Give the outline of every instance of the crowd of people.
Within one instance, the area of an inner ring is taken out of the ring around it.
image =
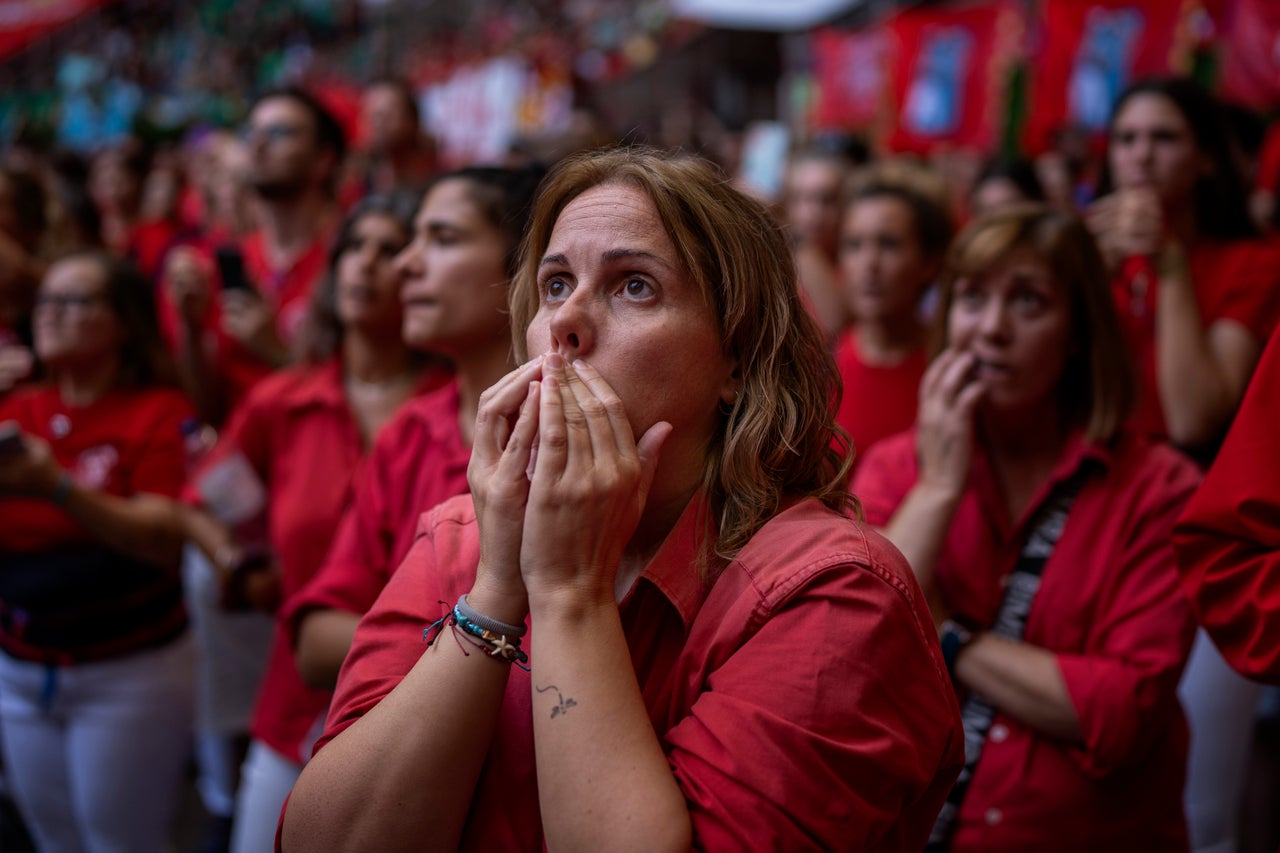
[[[9,151],[0,165],[0,797],[0,841],[51,853],[170,850],[183,792],[193,780],[208,819],[198,850],[469,849],[1229,850],[1277,843],[1267,822],[1239,818],[1262,682],[1280,683],[1278,398],[1280,251],[1272,223],[1251,217],[1249,177],[1218,101],[1188,79],[1143,79],[1119,97],[1089,191],[1063,191],[1037,163],[995,156],[958,188],[924,162],[816,140],[791,152],[781,199],[754,198],[725,162],[637,143],[568,153],[555,162],[506,162],[439,172],[406,85],[387,77],[365,87],[359,149],[321,102],[302,88],[269,89],[254,101],[240,130],[207,130],[159,152],[127,138],[78,157]]]

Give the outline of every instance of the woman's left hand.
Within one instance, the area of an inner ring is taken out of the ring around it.
[[[21,451],[0,454],[0,496],[45,499],[51,498],[56,489],[62,470],[55,459],[47,442],[33,435],[22,433],[21,438],[23,446]]]
[[[648,497],[661,448],[672,427],[666,422],[655,423],[637,442],[620,398],[594,368],[580,360],[570,367],[561,356],[552,353],[544,362],[539,419],[539,445],[525,517],[520,564],[531,605],[540,598],[566,604],[615,602],[614,580],[624,549],[638,525]]]

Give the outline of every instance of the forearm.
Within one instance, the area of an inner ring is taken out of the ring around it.
[[[174,570],[179,562],[184,535],[180,506],[175,501],[158,495],[140,494],[125,498],[119,497],[71,483],[62,506],[66,513],[108,547],[123,554],[168,570]]]
[[[926,596],[932,602],[936,596],[935,581],[936,565],[959,502],[959,495],[927,484],[918,483],[907,495],[882,532],[905,556]]]
[[[208,513],[196,507],[182,506],[180,510],[186,538],[197,546],[215,568],[221,570],[229,568],[238,552],[234,536],[228,528]]]
[[[488,657],[445,627],[407,675],[380,703],[326,746],[307,764],[292,793],[283,821],[283,848],[287,851],[456,850],[483,764],[491,742],[511,665]]]
[[[1212,347],[1197,304],[1194,285],[1184,258],[1176,255],[1159,260],[1159,284],[1157,304],[1156,356],[1157,380],[1162,409],[1170,437],[1178,445],[1189,447],[1201,446],[1219,437],[1233,415],[1243,389],[1234,387]]]
[[[178,371],[184,387],[193,404],[200,419],[205,423],[218,424],[222,422],[225,407],[219,389],[219,385],[210,355],[206,352],[203,328],[186,324],[181,335],[176,360]]]
[[[539,797],[547,845],[549,850],[687,850],[691,842],[690,818],[683,793],[673,775],[642,700],[616,606],[611,601],[589,608],[533,607],[533,623],[538,627],[530,653],[534,669],[532,703]]]
[[[297,668],[302,678],[309,686],[319,689],[333,689],[343,662],[351,646],[360,615],[333,609],[315,609],[306,613],[299,626],[296,653]]]
[[[955,677],[962,686],[981,695],[995,707],[1035,729],[1056,738],[1079,743],[1083,737],[1078,717],[1053,653],[1039,647],[1012,641],[990,633],[981,633],[959,653],[955,663]]]

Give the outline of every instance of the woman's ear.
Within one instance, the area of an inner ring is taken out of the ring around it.
[[[742,386],[742,381],[739,367],[735,364],[731,372],[722,386],[720,394],[720,398],[723,405],[730,408],[736,403]]]

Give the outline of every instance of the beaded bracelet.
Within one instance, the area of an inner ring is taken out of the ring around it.
[[[465,654],[469,654],[461,643],[463,639],[489,657],[512,663],[526,671],[531,671],[527,664],[528,656],[520,647],[520,639],[527,629],[523,626],[514,626],[481,616],[466,604],[464,595],[450,612],[426,628],[422,637],[429,647],[434,643],[447,623]],[[509,632],[491,630],[487,625],[494,625],[517,629]],[[468,613],[480,618],[483,624],[469,617]]]
[[[504,635],[518,639],[524,636],[527,630],[526,626],[502,622],[483,615],[474,610],[469,604],[467,594],[463,593],[460,597],[455,607],[455,612],[459,612],[471,623],[495,633]]]

